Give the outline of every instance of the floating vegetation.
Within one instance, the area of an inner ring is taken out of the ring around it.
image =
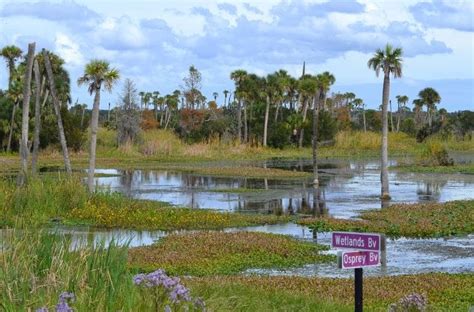
[[[310,242],[302,242],[288,236],[271,234],[246,232],[198,232],[187,234],[172,234],[162,239],[152,246],[137,247],[129,249],[129,262],[132,267],[147,270],[153,270],[161,267],[175,275],[186,275],[201,276],[217,274],[235,274],[250,268],[279,268],[299,266],[305,264],[319,262],[326,262],[334,260],[333,256],[324,255],[319,252],[329,248]]]
[[[372,210],[360,213],[361,220],[342,219],[330,218],[307,218],[299,220],[298,224],[307,225],[313,230],[318,232],[339,231],[351,231],[384,233],[391,237],[398,237],[402,236],[419,238],[434,237],[444,237],[474,233],[474,200],[467,200],[463,201],[455,201],[444,203],[398,204],[379,210]]]

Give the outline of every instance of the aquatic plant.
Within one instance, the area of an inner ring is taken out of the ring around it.
[[[86,223],[108,228],[117,227],[154,230],[211,229],[222,229],[228,227],[238,227],[263,224],[273,224],[287,222],[291,219],[286,216],[264,215],[253,215],[237,213],[225,213],[206,210],[200,210],[184,208],[177,208],[165,203],[160,202],[129,199],[122,195],[118,194],[97,194],[89,200],[83,208],[74,209],[67,214],[67,218],[77,223]]]
[[[289,236],[252,232],[215,232],[211,231],[182,234],[170,234],[153,245],[134,248],[129,249],[129,263],[131,267],[149,271],[160,268],[177,275],[188,275],[201,276],[217,274],[235,274],[250,268],[280,268],[297,266],[309,263],[329,262],[334,260],[333,256],[321,254],[320,251],[327,250],[328,247],[309,242],[299,241]]]
[[[423,238],[424,237],[442,237],[474,233],[474,200],[466,200],[440,203],[395,204],[385,209],[373,210],[362,212],[360,216],[361,220],[326,218],[306,218],[298,221],[299,224],[306,225],[316,232],[343,231],[379,232],[391,237],[401,237],[399,236]]]

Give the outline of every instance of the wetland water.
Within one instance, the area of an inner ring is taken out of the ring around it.
[[[332,161],[321,165],[321,205],[317,212],[312,210],[313,190],[310,183],[312,179],[295,179],[287,180],[214,177],[160,170],[137,170],[133,171],[111,170],[101,170],[97,172],[112,175],[97,178],[96,182],[103,187],[118,191],[135,198],[164,201],[177,205],[197,209],[204,208],[226,211],[257,213],[298,213],[327,214],[340,218],[350,218],[356,216],[359,211],[381,207],[378,197],[380,188],[378,161],[364,161],[356,162]],[[403,274],[434,272],[474,272],[474,235],[444,239],[400,239],[387,241],[387,268],[370,268],[366,270],[369,275]],[[404,202],[440,202],[452,200],[474,198],[474,175],[452,174],[418,174],[390,171],[391,203]],[[110,242],[112,240],[124,243],[129,242],[131,246],[149,245],[167,234],[161,231],[101,230],[91,230],[87,228],[68,228],[61,231],[70,232],[79,239]],[[334,264],[327,265],[311,265],[285,270],[251,270],[247,272],[275,275],[326,276],[352,276],[352,270],[338,270]],[[312,240],[312,234],[307,227],[289,224],[259,226],[236,229],[229,229],[225,231],[255,231],[291,235],[299,239]],[[257,165],[290,170],[307,171],[311,170],[309,161],[269,161]],[[318,234],[317,242],[330,245],[330,237],[328,233]]]
[[[313,190],[310,179],[263,179],[215,177],[161,170],[136,170],[132,171],[114,170],[98,170],[99,173],[114,175],[96,178],[96,183],[135,198],[168,202],[174,205],[198,209],[202,208],[236,212],[273,213],[279,214],[284,213],[328,214],[337,218],[348,218],[356,216],[359,211],[380,207],[380,175],[377,161],[345,162],[344,161],[321,163],[320,176],[321,191],[320,198],[320,209],[313,211]],[[474,198],[474,175],[452,174],[422,174],[406,173],[391,171],[390,176],[390,189],[392,197],[391,203],[441,202],[462,199]],[[258,165],[291,170],[311,171],[310,161],[270,161]]]

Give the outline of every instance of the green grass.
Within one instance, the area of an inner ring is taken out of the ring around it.
[[[99,246],[95,247],[84,241],[81,250],[71,250],[71,238],[42,231],[11,230],[2,234],[2,246],[0,250],[0,309],[7,311],[33,311],[41,307],[47,307],[53,310],[58,300],[58,295],[64,291],[74,292],[76,299],[71,305],[76,311],[156,311],[151,292],[143,292],[131,282],[134,274],[127,265],[127,247],[119,247],[113,244],[108,247]],[[191,289],[192,297],[202,297],[210,311],[353,311],[353,281],[349,279],[281,276],[276,277],[229,275],[226,276],[186,277],[182,279],[184,284]],[[386,311],[388,306],[403,297],[414,292],[424,294],[427,298],[430,306],[428,311],[467,311],[474,302],[474,274],[433,274],[381,277],[368,277],[364,279],[364,307],[366,311]]]
[[[218,277],[195,278],[187,280],[193,292],[204,297],[210,305],[223,306],[222,311],[353,311],[353,280],[349,279],[284,276],[269,277],[259,276],[223,276]],[[427,311],[466,312],[474,303],[474,274],[451,274],[434,273],[428,274],[381,277],[364,277],[364,311],[387,311],[390,304],[411,293],[420,293],[427,297],[429,307]]]
[[[222,229],[228,227],[237,227],[288,222],[290,218],[286,216],[264,215],[255,215],[235,213],[222,213],[209,210],[180,208],[161,202],[130,199],[118,193],[102,193],[88,194],[79,177],[69,178],[55,174],[40,178],[30,179],[26,187],[17,188],[14,181],[4,179],[0,181],[0,228],[17,224],[22,224],[29,227],[48,225],[53,220],[60,221],[65,224],[83,224],[106,228],[117,227],[135,229],[159,230],[168,231],[177,230]]]
[[[235,274],[251,268],[281,268],[297,266],[310,263],[334,261],[334,257],[320,254],[321,249],[326,251],[327,247],[313,243],[299,241],[288,236],[262,233],[242,232],[225,233],[221,232],[198,232],[187,234],[172,234],[162,239],[155,244],[150,246],[131,248],[129,252],[129,262],[132,267],[150,271],[161,268],[176,275],[189,275],[198,276]]]
[[[358,220],[327,218],[306,218],[298,221],[299,224],[308,225],[313,230],[318,232],[339,231],[347,231],[374,232],[383,233],[391,237],[398,237],[402,236],[419,238],[434,237],[444,237],[456,235],[462,235],[474,233],[474,200],[466,200],[464,201],[455,201],[444,203],[400,204],[393,205],[385,209],[362,212],[360,216],[362,220]]]
[[[127,249],[123,247],[118,247],[112,244],[108,248],[100,247],[86,246],[79,251],[70,251],[71,239],[63,236],[51,234],[45,231],[11,230],[2,235],[2,249],[0,249],[0,306],[5,311],[31,311],[44,306],[53,307],[57,303],[59,294],[64,291],[73,292],[76,296],[75,308],[79,311],[110,311],[122,310],[132,311],[139,300],[138,294],[132,283],[132,276],[126,265]]]
[[[408,165],[403,165],[392,167],[393,170],[404,172],[422,173],[445,174],[474,174],[474,162],[469,164],[456,164],[452,166],[430,166]]]
[[[115,132],[111,130],[100,129],[98,136],[98,147],[97,166],[104,168],[149,169],[165,168],[169,166],[178,171],[182,164],[187,165],[183,170],[199,170],[188,165],[199,164],[211,161],[228,161],[280,159],[311,158],[311,148],[307,147],[300,149],[293,147],[278,149],[255,147],[245,145],[212,143],[208,144],[185,144],[169,131],[157,130],[143,133],[143,142],[137,145],[116,148]],[[321,158],[329,157],[333,158],[338,157],[360,158],[375,157],[380,156],[380,133],[352,131],[342,131],[337,134],[334,146],[320,147],[319,154]],[[474,151],[474,140],[459,141],[451,138],[446,139],[436,136],[423,143],[417,143],[415,139],[403,133],[389,133],[389,153],[390,157],[406,156],[417,157],[424,154],[428,145],[442,145],[448,152],[457,151]],[[40,154],[40,166],[62,166],[62,158],[60,152],[49,149]],[[7,154],[0,154],[0,173],[18,169],[20,164],[18,155]],[[74,168],[87,168],[88,155],[85,151],[71,155],[72,164]],[[209,174],[219,174],[219,172],[209,172]],[[240,174],[234,171],[231,175]]]

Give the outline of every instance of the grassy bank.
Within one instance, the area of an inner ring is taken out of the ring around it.
[[[391,168],[397,171],[406,172],[419,173],[442,174],[474,174],[474,162],[469,164],[461,164],[450,166],[430,166],[408,165],[402,165]]]
[[[319,232],[340,231],[376,232],[385,234],[391,237],[398,237],[402,236],[419,238],[430,237],[442,237],[474,233],[474,200],[467,200],[463,201],[455,201],[444,203],[404,204],[393,205],[385,209],[362,212],[360,216],[362,220],[353,220],[329,218],[306,218],[298,221],[299,224],[308,225],[313,230]]]
[[[2,235],[2,246],[0,250],[0,309],[7,311],[34,311],[42,306],[54,310],[61,292],[72,292],[76,299],[68,304],[77,311],[158,311],[154,302],[170,303],[167,296],[163,296],[153,287],[148,289],[139,287],[133,283],[134,274],[127,265],[127,248],[113,245],[106,247],[98,246],[94,247],[85,242],[80,250],[71,250],[71,240],[67,236],[55,235],[41,231],[5,231]],[[353,280],[347,279],[290,277],[240,276],[233,276],[213,276],[197,278],[183,278],[181,283],[190,288],[191,297],[202,297],[209,311],[353,311]],[[386,311],[388,306],[408,294],[416,292],[427,296],[430,311],[466,311],[474,302],[474,274],[424,274],[420,275],[366,278],[364,282],[364,303],[366,311]],[[174,311],[182,311],[182,307],[172,305]]]
[[[0,227],[12,226],[16,224],[22,224],[26,226],[43,226],[49,224],[52,220],[59,221],[65,224],[83,224],[108,228],[117,227],[135,229],[162,230],[168,231],[175,230],[181,230],[220,229],[228,227],[236,227],[286,222],[290,219],[284,216],[264,215],[253,215],[234,213],[223,213],[206,210],[199,210],[173,207],[166,203],[153,201],[134,200],[117,193],[96,193],[90,196],[78,177],[74,178],[55,176],[31,179],[26,187],[17,188],[14,181],[0,180],[0,210],[1,214]]]
[[[283,276],[277,277],[235,276],[227,277],[214,277],[194,279],[187,281],[195,293],[206,298],[207,305],[221,307],[218,311],[353,311],[353,280],[347,279],[315,278],[293,277]],[[458,274],[454,275],[437,273],[433,274],[364,278],[364,311],[387,311],[390,304],[411,293],[418,293],[426,296],[428,303],[427,311],[466,312],[474,303],[474,274]]]
[[[333,256],[321,255],[319,251],[329,249],[324,246],[297,240],[287,236],[271,234],[246,232],[225,233],[221,232],[198,232],[190,234],[176,234],[170,235],[158,241],[155,245],[133,248],[129,252],[129,261],[131,266],[143,270],[151,271],[160,268],[177,275],[188,275],[199,276],[235,274],[251,268],[280,268],[298,266],[309,263],[333,261]]]
[[[276,149],[235,144],[233,143],[187,144],[178,139],[172,132],[160,130],[144,132],[142,143],[120,147],[116,147],[116,132],[101,128],[98,135],[98,147],[97,166],[103,168],[140,169],[157,169],[171,166],[175,170],[180,170],[182,165],[176,167],[176,163],[188,165],[182,170],[198,170],[190,167],[194,163],[202,164],[203,162],[218,161],[263,160],[275,158],[285,159],[306,158],[311,158],[311,148],[303,148],[289,147],[282,149]],[[334,145],[320,147],[319,154],[320,158],[331,157],[341,157],[360,158],[375,157],[380,154],[380,134],[374,132],[342,131],[337,134]],[[466,141],[459,141],[437,137],[430,138],[426,143],[417,143],[415,139],[403,133],[389,133],[389,157],[418,156],[425,154],[427,145],[432,144],[441,145],[449,151],[474,151],[474,140]],[[43,150],[40,156],[40,166],[58,166],[62,168],[62,162],[61,153],[54,149]],[[2,154],[0,158],[0,172],[19,169],[19,156]],[[71,154],[73,167],[77,169],[87,167],[87,151]],[[230,175],[240,175],[237,170]]]

